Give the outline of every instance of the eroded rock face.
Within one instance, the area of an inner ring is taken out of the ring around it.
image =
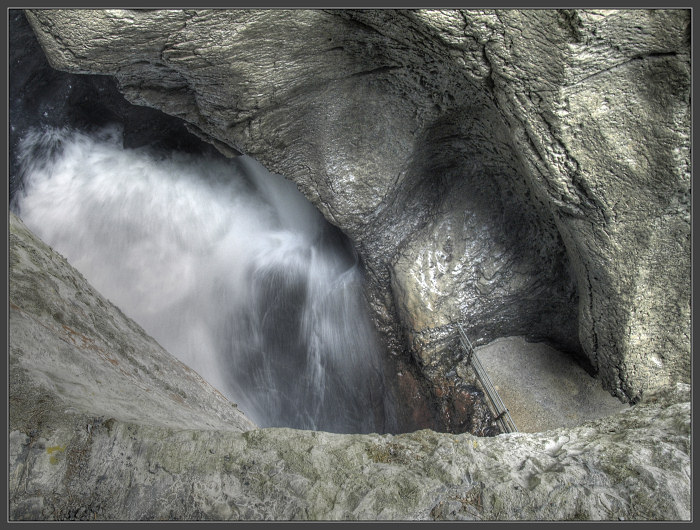
[[[522,171],[514,152],[509,152],[505,129],[494,111],[471,107],[454,116],[440,121],[433,129],[415,158],[423,161],[419,171],[444,182],[445,189],[433,214],[426,224],[405,238],[390,263],[392,289],[401,321],[406,326],[413,350],[427,371],[437,371],[454,363],[448,358],[454,350],[454,322],[465,321],[468,335],[480,345],[504,334],[527,336],[534,340],[549,340],[565,351],[576,353],[580,351],[576,329],[577,296],[564,249],[553,224],[547,224],[526,198],[528,191],[519,176]],[[489,141],[491,150],[505,155],[498,161],[484,161],[480,155]],[[482,137],[487,125],[496,134],[490,139]]]
[[[343,435],[287,429],[256,429],[235,407],[146,336],[142,329],[96,292],[66,260],[44,245],[12,213],[10,217],[10,256],[9,517],[13,520],[60,520],[393,519],[484,519],[637,519],[690,520],[690,387],[684,384],[673,385],[620,414],[575,427],[536,434],[511,434],[488,438],[423,431],[400,435]]]
[[[543,196],[550,205],[575,270],[579,296],[579,335],[582,345],[607,388],[620,397],[633,400],[648,390],[676,381],[690,381],[690,287],[689,57],[690,13],[684,10],[594,11],[500,13],[506,31],[493,33],[495,40],[483,48],[490,64],[495,94],[509,124],[517,151],[523,160],[533,191]]]
[[[406,347],[434,382],[450,371],[456,321],[463,320],[477,343],[513,333],[548,340],[575,352],[581,348],[607,389],[626,401],[675,381],[690,381],[690,340],[689,11],[491,11],[137,10],[36,10],[27,15],[53,67],[74,72],[114,75],[128,100],[186,119],[199,134],[227,153],[232,147],[255,157],[269,169],[292,179],[328,220],[340,227],[355,243],[369,274],[368,296],[389,350],[397,355]]]
[[[164,519],[209,520],[243,519],[388,520],[690,520],[689,404],[686,384],[683,390],[671,398],[682,402],[669,405],[669,400],[639,407],[635,412],[572,429],[532,435],[521,434],[478,439],[468,435],[445,435],[426,430],[398,436],[346,435],[283,429],[269,429],[238,433],[215,431],[177,431],[138,424],[95,425],[91,433],[42,432],[34,439],[17,430],[10,434],[11,490],[16,492],[9,505],[13,519],[62,518],[84,520],[160,520]]]
[[[212,146],[188,132],[184,122],[153,108],[135,106],[129,103],[118,90],[115,80],[109,76],[86,76],[67,73],[50,67],[22,10],[9,10],[9,105],[10,127],[9,134],[10,146],[9,189],[11,202],[22,186],[24,177],[21,173],[21,162],[18,157],[20,139],[33,127],[72,127],[88,130],[108,124],[122,126],[124,147],[134,148],[146,145],[157,148],[172,149],[189,152],[215,152]]]
[[[211,429],[241,431],[253,429],[255,425],[234,405],[196,373],[167,352],[140,327],[91,287],[81,274],[34,235],[14,214],[10,212],[10,402],[10,428],[29,433],[45,425],[62,425],[67,415],[89,413],[106,421],[111,418],[118,421],[147,420],[149,424],[178,429]]]

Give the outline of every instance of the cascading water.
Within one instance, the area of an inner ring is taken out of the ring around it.
[[[290,181],[269,173],[248,156],[232,160],[201,156],[122,149],[119,129],[107,128],[93,135],[59,128],[31,132],[19,146],[24,186],[14,205],[27,226],[68,259],[88,280],[173,354],[194,369],[243,409],[260,426],[282,426],[338,432],[392,432],[394,415],[385,392],[381,353],[363,302],[361,273],[356,255],[342,234],[326,222]]]

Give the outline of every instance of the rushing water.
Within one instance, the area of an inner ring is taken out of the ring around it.
[[[392,415],[385,395],[381,356],[362,294],[362,278],[356,255],[344,237],[322,217],[289,181],[270,173],[247,156],[230,161],[218,158],[122,149],[119,129],[106,129],[96,134],[52,129],[31,132],[19,146],[24,186],[14,205],[27,226],[70,261],[101,292],[137,322],[173,354],[201,374],[261,426],[283,426],[339,432],[391,432]]]

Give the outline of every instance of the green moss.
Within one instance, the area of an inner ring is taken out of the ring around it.
[[[60,460],[59,455],[65,452],[66,446],[64,445],[59,445],[55,446],[49,447],[46,450],[50,457],[49,461],[52,465],[56,465]]]
[[[367,448],[366,451],[371,460],[376,463],[394,463],[405,464],[409,461],[404,453],[404,448],[399,444],[391,442],[384,445],[374,444]]]

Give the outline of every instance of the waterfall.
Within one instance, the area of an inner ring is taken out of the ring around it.
[[[329,224],[290,182],[269,172],[248,156],[230,160],[219,157],[122,148],[120,129],[113,127],[90,133],[64,129],[32,130],[22,141],[18,150],[24,184],[13,205],[29,228],[68,260],[100,291],[172,353],[219,389],[261,427],[280,426],[336,432],[390,432],[393,415],[385,394],[381,352],[363,295],[361,268],[354,250],[339,230]]]

